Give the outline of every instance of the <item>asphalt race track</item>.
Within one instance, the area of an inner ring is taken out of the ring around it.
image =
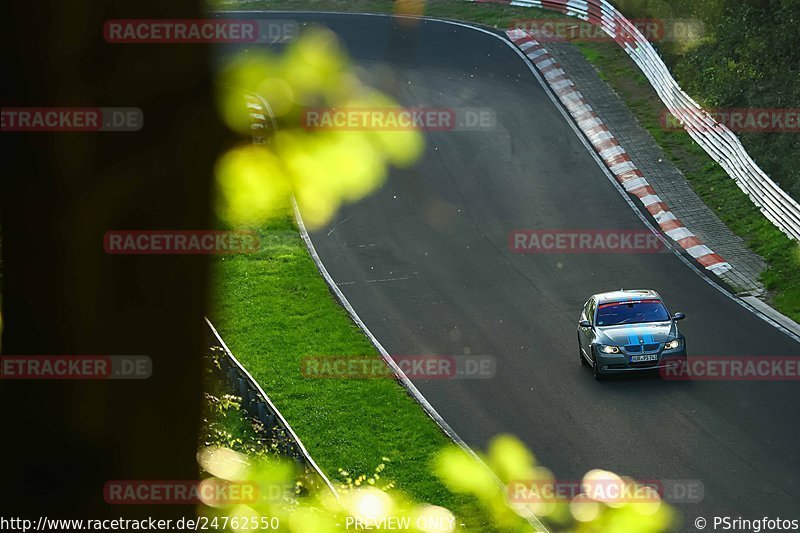
[[[575,326],[582,305],[590,294],[620,288],[653,288],[662,294],[671,312],[684,311],[688,318],[680,324],[691,356],[800,356],[800,345],[714,287],[673,254],[513,254],[508,247],[508,232],[517,229],[644,229],[644,224],[611,182],[518,54],[504,42],[486,33],[433,20],[396,26],[389,17],[350,15],[291,15],[302,21],[321,21],[340,35],[357,64],[371,72],[375,84],[409,106],[492,108],[498,121],[492,131],[428,131],[425,157],[412,169],[392,172],[386,184],[372,196],[342,210],[328,228],[311,234],[313,242],[327,269],[370,330],[391,354],[491,355],[497,363],[494,379],[413,381],[449,425],[470,445],[482,449],[495,434],[510,433],[522,438],[559,479],[579,479],[588,469],[603,468],[639,479],[699,479],[705,486],[702,503],[679,505],[689,531],[696,516],[771,517],[796,518],[800,503],[800,390],[796,382],[679,382],[644,377],[594,382],[589,369],[579,364]]]

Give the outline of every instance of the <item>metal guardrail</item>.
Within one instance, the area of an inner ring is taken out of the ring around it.
[[[247,93],[244,96],[249,115],[252,143],[258,145],[266,145],[271,143],[272,137],[277,130],[277,124],[270,106],[268,102],[261,95],[254,93]]]
[[[534,7],[555,11],[584,20],[598,26],[624,49],[645,75],[670,113],[678,119],[689,134],[726,172],[770,221],[791,239],[800,240],[800,205],[765,174],[749,155],[736,135],[724,125],[717,122],[681,89],[652,45],[633,24],[620,13],[615,7],[605,0],[500,0],[513,6]]]
[[[217,343],[223,348],[225,356],[219,359],[220,366],[232,390],[243,399],[241,406],[248,414],[262,423],[270,435],[274,436],[277,443],[277,451],[280,455],[294,459],[303,467],[317,476],[338,499],[338,494],[333,485],[312,458],[297,435],[266,393],[239,361],[234,356],[211,322],[206,318],[206,322]]]

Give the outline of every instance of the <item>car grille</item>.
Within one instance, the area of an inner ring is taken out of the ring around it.
[[[660,344],[656,343],[650,343],[652,344],[634,345],[628,345],[624,346],[624,349],[627,354],[635,354],[656,352],[660,349]]]
[[[639,368],[642,367],[642,368],[647,367],[653,367],[657,366],[659,362],[657,359],[653,361],[637,362],[633,362],[629,363],[629,367]]]

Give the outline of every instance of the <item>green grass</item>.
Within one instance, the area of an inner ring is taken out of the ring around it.
[[[395,379],[311,379],[301,375],[301,359],[310,356],[365,356],[381,358],[334,298],[316,269],[289,215],[261,229],[261,249],[256,253],[216,258],[213,265],[212,308],[211,319],[234,354],[268,393],[323,470],[334,480],[340,468],[354,475],[371,474],[385,455],[390,461],[383,477],[394,482],[398,488],[419,499],[450,508],[474,530],[485,528],[484,517],[473,500],[450,493],[431,472],[430,462],[435,453],[451,442]]]
[[[665,107],[640,71],[625,53],[613,43],[580,43],[578,48],[623,100],[643,127],[650,133],[676,167],[681,170],[696,193],[734,233],[742,237],[750,248],[765,259],[768,267],[761,277],[768,291],[767,298],[776,309],[795,321],[800,322],[800,254],[800,245],[786,236],[768,220],[717,163],[713,161],[685,131],[671,131],[662,127],[661,118]],[[795,154],[785,154],[791,158]]]

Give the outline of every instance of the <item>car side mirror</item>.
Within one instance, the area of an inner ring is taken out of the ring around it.
[[[681,320],[685,318],[686,316],[684,313],[680,312],[676,312],[673,317],[674,320]]]
[[[591,322],[587,320],[581,320],[578,325],[581,327],[586,328],[591,328],[592,326]]]

